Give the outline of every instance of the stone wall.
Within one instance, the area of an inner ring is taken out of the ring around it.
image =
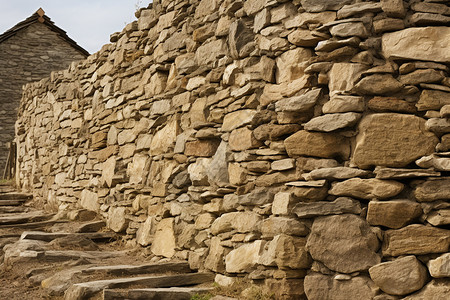
[[[20,102],[22,91],[22,86],[26,83],[33,82],[48,76],[52,70],[61,70],[67,68],[72,61],[86,59],[85,55],[76,50],[55,32],[51,30],[44,24],[37,22],[17,32],[17,34],[0,43],[0,177],[3,173],[8,153],[7,144],[14,139],[14,127],[17,117],[17,112]]]
[[[282,1],[180,0],[155,2],[139,12],[139,18],[88,59],[25,88],[18,124],[19,163],[18,182],[23,189],[36,193],[48,208],[73,213],[76,209],[95,210],[114,231],[123,233],[129,245],[139,244],[158,257],[188,259],[192,267],[214,271],[221,285],[244,276],[265,287],[279,299],[443,299],[450,291],[449,269],[450,177],[450,133],[449,29],[450,8],[438,1],[384,1],[320,0]]]

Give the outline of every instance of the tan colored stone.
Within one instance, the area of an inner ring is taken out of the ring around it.
[[[415,116],[400,114],[395,114],[384,113],[369,115],[363,118],[359,126],[359,133],[356,139],[356,145],[352,160],[359,168],[366,168],[372,165],[395,167],[404,167],[421,156],[433,153],[438,140],[434,134],[425,131],[425,120]]]
[[[262,217],[254,212],[230,212],[222,215],[214,221],[211,227],[211,233],[215,235],[225,232],[236,230],[241,233],[253,232],[254,231],[259,231],[261,224]]]
[[[406,15],[406,11],[402,0],[381,0],[382,9],[387,15],[391,17],[402,18]]]
[[[368,104],[368,108],[376,112],[392,112],[409,113],[414,114],[417,110],[414,104],[403,100],[389,97],[374,97],[373,99],[369,100]]]
[[[300,218],[313,218],[319,216],[332,215],[347,214],[345,213],[360,214],[361,212],[361,207],[359,202],[349,198],[341,197],[331,202],[322,201],[310,203],[299,203],[293,208],[292,212],[296,214]]]
[[[152,140],[150,150],[152,155],[155,155],[167,153],[170,147],[174,145],[177,137],[180,133],[180,128],[177,120],[174,119],[168,123],[165,127],[157,132],[154,136]]]
[[[305,155],[306,156],[312,156],[324,158],[328,158],[339,157],[344,159],[348,158],[350,149],[348,141],[344,137],[334,134],[309,132],[305,131],[299,131],[286,139],[284,143],[285,143],[286,150],[289,156],[292,157]]]
[[[325,114],[337,113],[354,112],[363,112],[365,108],[365,105],[363,97],[338,95],[336,95],[331,97],[330,101],[325,103],[322,108],[322,112]]]
[[[305,278],[304,284],[306,297],[310,300],[339,299],[373,300],[378,291],[378,289],[371,279],[365,276],[360,276],[352,277],[348,280],[338,280],[330,276],[319,273],[310,273]]]
[[[83,208],[93,211],[98,212],[100,207],[99,199],[98,198],[98,194],[90,191],[86,189],[84,189],[81,193],[80,199],[80,203]]]
[[[367,66],[363,64],[351,63],[334,63],[328,75],[329,77],[329,85],[330,95],[332,96],[336,94],[350,92],[353,88],[357,81],[360,75],[366,70],[367,70]]]
[[[225,115],[221,129],[221,131],[231,131],[242,126],[250,124],[257,113],[255,110],[246,109],[244,110],[239,110]]]
[[[448,279],[442,280],[444,279],[435,279],[428,283],[421,291],[406,297],[402,300],[426,300],[430,299],[437,300],[446,300],[450,292],[450,285]]]
[[[358,3],[347,5],[346,5],[340,9],[337,13],[337,18],[339,19],[343,19],[347,18],[356,14],[361,14],[375,12],[373,13],[379,12],[382,10],[381,5],[381,3],[374,3],[370,2],[368,3]]]
[[[312,51],[309,49],[298,47],[298,48],[291,50],[285,52],[276,59],[276,65],[277,69],[276,76],[276,81],[278,85],[285,82],[290,82],[296,79],[301,78],[304,74],[304,68],[305,70],[304,62],[308,60],[312,55]]]
[[[319,179],[337,180],[348,179],[356,177],[367,177],[370,173],[370,172],[354,168],[344,167],[325,168],[327,167],[313,170],[308,174],[303,174],[304,177],[307,176],[307,180],[321,180]]]
[[[296,96],[290,98],[286,98],[276,102],[275,107],[275,111],[292,112],[305,112],[309,110],[314,107],[319,98],[321,93],[321,89],[316,89],[309,91],[302,95]]]
[[[391,261],[381,263],[370,268],[369,273],[371,278],[375,283],[378,286],[385,292],[392,295],[405,295],[421,289],[427,281],[428,273],[426,267],[414,256],[407,256]]]
[[[346,4],[352,3],[352,1],[350,0],[301,0],[302,7],[308,12],[320,12],[328,10],[338,10],[344,6]]]
[[[242,127],[244,128],[238,128],[231,132],[229,139],[229,145],[231,150],[237,151],[241,151],[245,150],[259,147],[261,144],[255,137],[252,131],[246,127]]]
[[[306,47],[314,47],[321,41],[326,40],[330,37],[328,35],[321,33],[312,31],[305,29],[297,29],[288,35],[288,38],[289,42],[297,46]]]
[[[174,228],[174,218],[167,218],[163,219],[157,224],[154,239],[151,248],[152,253],[159,256],[163,256],[169,258],[173,257],[175,254],[175,248],[176,246]]]
[[[127,229],[129,221],[129,220],[126,215],[128,212],[127,208],[123,207],[114,207],[116,208],[111,208],[108,213],[107,224],[108,227],[115,232],[123,232]]]
[[[113,178],[115,174],[116,158],[116,157],[112,156],[114,157],[110,157],[107,161],[102,164],[102,181],[104,182],[110,187],[112,186]]]
[[[217,140],[196,140],[198,141],[187,142],[185,146],[184,154],[187,156],[191,156],[210,157],[214,155],[221,141]]]
[[[376,236],[372,231],[368,223],[363,219],[355,215],[345,214],[343,215],[321,217],[315,218],[306,246],[313,259],[324,263],[329,269],[343,273],[351,273],[356,271],[365,270],[374,265],[378,264],[381,260],[380,256],[376,253],[379,247],[379,242]]]
[[[440,256],[435,259],[430,260],[428,263],[428,268],[430,272],[430,275],[434,278],[439,278],[450,277],[450,253],[447,253]]]
[[[415,28],[410,28],[391,33],[387,33],[382,36],[382,47],[385,57],[396,59],[429,60],[431,57],[434,62],[450,62],[450,55],[447,50],[450,46],[450,28],[446,27],[417,27]]]
[[[441,209],[439,210],[433,211],[428,214],[426,219],[428,223],[432,224],[434,226],[439,226],[446,225],[450,224],[450,209]]]
[[[366,76],[355,85],[353,91],[363,95],[384,95],[399,92],[404,87],[402,83],[389,74],[376,74],[374,75]]]
[[[257,265],[264,248],[266,241],[258,240],[250,244],[245,244],[233,250],[226,256],[225,261],[226,267],[226,271],[230,273],[243,273],[252,271],[255,266]]]
[[[224,272],[225,270],[225,265],[224,256],[226,252],[225,248],[224,247],[220,245],[221,240],[217,237],[212,237],[208,255],[204,263],[204,267],[215,272]]]
[[[420,202],[430,202],[440,200],[448,200],[450,197],[450,178],[445,177],[441,178],[431,179],[419,184],[414,190],[414,195],[416,199]]]
[[[322,116],[316,117],[312,119],[304,125],[304,129],[311,131],[329,132],[353,126],[358,122],[361,117],[361,114],[352,112],[347,112],[349,113],[345,113],[327,114]]]
[[[239,163],[229,163],[228,166],[228,175],[230,184],[237,185],[241,185],[246,183],[247,177],[247,173],[246,169],[242,167]]]
[[[307,225],[308,222],[302,222],[296,219],[285,217],[279,217],[271,216],[268,218],[263,220],[261,227],[261,232],[264,238],[268,238],[273,237],[279,234],[285,234],[295,236],[304,236],[308,235],[309,231],[309,227]]]
[[[448,230],[421,225],[417,224],[413,224],[398,230],[388,230],[385,232],[382,250],[384,256],[397,256],[411,254],[420,255],[434,253],[443,253],[449,251],[450,239],[450,231]]]
[[[411,223],[415,220],[422,215],[423,212],[419,203],[407,200],[391,200],[386,202],[382,201],[373,201],[369,202],[367,214],[367,220],[370,225],[377,226],[383,226],[396,229],[403,227]]]
[[[395,181],[390,180],[368,179],[353,178],[342,182],[337,182],[333,183],[332,187],[329,192],[331,195],[342,196],[346,196],[358,198],[363,199],[386,199],[391,198],[399,194],[403,190],[404,186],[402,183]]]
[[[153,216],[148,216],[145,222],[141,224],[138,230],[136,236],[136,242],[142,246],[147,246],[151,244],[153,240],[154,234],[154,229],[155,217]]]
[[[305,238],[292,237],[284,234],[276,235],[273,240],[266,244],[266,248],[259,259],[259,264],[267,266],[277,266],[278,268],[305,269],[309,268],[312,262],[311,258],[305,248],[306,242]]]
[[[418,110],[420,111],[431,110],[439,110],[445,105],[449,105],[450,103],[450,93],[445,92],[436,90],[423,90],[420,96],[420,98],[416,105]]]
[[[336,36],[341,38],[352,37],[368,38],[369,34],[366,28],[362,22],[351,22],[347,23],[344,23],[338,24],[332,27],[331,26],[330,33],[334,36]]]

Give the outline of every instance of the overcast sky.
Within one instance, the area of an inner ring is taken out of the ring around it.
[[[61,28],[67,32],[69,37],[76,41],[77,43],[91,53],[95,53],[100,49],[102,45],[109,43],[109,38],[110,34],[122,30],[126,24],[136,20],[134,13],[137,7],[145,7],[152,1],[148,0],[0,0],[0,10],[2,13],[2,18],[0,18],[0,34],[4,32],[33,14],[41,7],[57,26]]]

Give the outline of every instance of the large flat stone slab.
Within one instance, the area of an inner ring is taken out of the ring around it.
[[[79,237],[81,236],[93,240],[93,241],[110,240],[117,238],[117,234],[110,232],[83,233],[64,233],[58,232],[54,233],[50,233],[38,231],[26,231],[21,234],[21,239],[26,239],[39,240],[49,242],[55,239],[66,237]]]
[[[165,263],[156,263],[136,265],[121,265],[105,266],[91,267],[82,271],[83,274],[102,273],[112,275],[127,275],[146,274],[157,273],[162,271],[166,272],[189,273],[191,272],[188,262],[169,262]]]
[[[450,47],[450,27],[424,27],[422,28],[410,28],[395,32],[384,34],[382,38],[382,50],[385,57],[395,59],[407,59],[443,62],[450,62],[450,53],[448,50]]]
[[[37,211],[39,212],[33,212],[17,214],[5,215],[0,215],[0,225],[5,225],[16,224],[47,220],[54,216],[54,214],[47,214],[43,212]]]
[[[214,281],[214,274],[210,273],[190,273],[192,274],[187,274],[163,276],[151,276],[128,278],[121,278],[115,279],[94,281],[76,284],[72,285],[65,293],[65,300],[81,300],[86,299],[105,289],[112,289],[132,287],[134,285],[144,285],[150,288],[157,288],[195,285]]]
[[[211,292],[214,288],[200,288],[172,287],[170,288],[157,288],[135,289],[121,291],[106,289],[103,293],[103,300],[108,300],[127,299],[131,300],[150,299],[165,299],[188,300],[193,299],[192,297],[197,294],[198,295],[207,293]]]

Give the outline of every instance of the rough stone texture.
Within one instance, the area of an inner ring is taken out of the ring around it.
[[[359,202],[348,198],[341,197],[332,202],[298,203],[294,208],[293,211],[299,218],[308,218],[320,216],[331,215],[343,214],[348,213],[358,214],[362,211]]]
[[[334,299],[354,299],[369,300],[374,299],[374,297],[377,293],[377,288],[370,278],[363,276],[352,277],[348,280],[337,280],[330,276],[317,273],[311,273],[306,276],[304,283],[306,297],[311,300]]]
[[[175,254],[175,249],[176,245],[175,241],[174,224],[174,218],[168,218],[160,221],[156,227],[155,237],[154,238],[154,242],[152,243],[151,250],[153,254],[162,256],[170,258]]]
[[[433,280],[429,283],[420,291],[412,295],[405,297],[404,300],[423,300],[430,299],[443,300],[447,299],[450,292],[450,287],[448,279],[446,280]]]
[[[420,202],[428,202],[440,200],[446,200],[450,198],[450,178],[439,178],[437,179],[433,179],[425,181],[417,186],[414,190],[414,195],[416,199]]]
[[[435,278],[439,278],[450,277],[450,253],[447,253],[440,256],[435,259],[430,260],[428,263],[428,268],[431,276]]]
[[[311,265],[311,259],[305,248],[306,242],[305,238],[294,237],[283,234],[274,237],[273,240],[266,244],[266,248],[259,260],[259,263],[268,266],[278,266],[279,268],[306,269]]]
[[[421,289],[427,281],[428,274],[425,266],[414,256],[407,256],[393,261],[381,263],[370,268],[369,273],[371,278],[375,283],[378,286],[385,292],[392,295],[405,295]]]
[[[314,131],[329,132],[345,128],[354,126],[358,122],[361,117],[359,113],[347,112],[349,113],[335,114],[329,114],[322,116],[314,118],[305,124],[304,123],[304,128],[309,131]]]
[[[367,213],[367,220],[370,225],[379,226],[379,225],[391,228],[397,229],[405,226],[411,223],[415,220],[422,215],[423,212],[419,203],[408,200],[391,200],[386,202],[382,201],[373,201],[369,202]]]
[[[342,182],[337,182],[333,184],[329,192],[330,194],[340,196],[348,196],[363,199],[371,199],[375,198],[380,199],[385,199],[393,197],[399,194],[403,189],[404,185],[399,182],[395,181],[384,180],[374,179],[367,179],[353,178]]]
[[[314,259],[323,263],[332,270],[343,273],[351,273],[357,271],[364,270],[380,262],[381,258],[376,252],[379,247],[379,242],[376,236],[371,230],[369,225],[362,219],[358,216],[346,214],[346,215],[329,216],[316,218],[311,229],[311,232],[308,238],[306,247]]]
[[[418,255],[430,253],[443,253],[448,251],[450,243],[449,232],[448,230],[441,229],[417,224],[413,224],[398,230],[389,230],[385,232],[383,244],[383,255],[388,256],[396,256],[410,254],[418,254]]]
[[[226,271],[232,273],[241,273],[251,271],[255,266],[258,262],[262,253],[265,243],[264,241],[259,240],[249,244],[243,245],[236,249],[232,251],[226,256],[225,261],[226,267]]]
[[[382,41],[383,52],[386,57],[395,59],[399,58],[403,59],[428,60],[431,58],[435,61],[440,62],[450,62],[450,55],[447,50],[450,45],[448,36],[450,36],[450,28],[444,27],[426,27],[422,28],[409,28],[396,32],[383,34]]]
[[[377,165],[395,167],[404,167],[418,158],[424,155],[432,153],[438,141],[434,135],[425,131],[425,121],[418,117],[408,115],[394,114],[384,114],[369,115],[362,119],[359,126],[359,133],[356,139],[356,145],[353,156],[353,162],[360,167],[364,168],[373,165]],[[398,143],[404,145],[404,147],[397,147]]]

